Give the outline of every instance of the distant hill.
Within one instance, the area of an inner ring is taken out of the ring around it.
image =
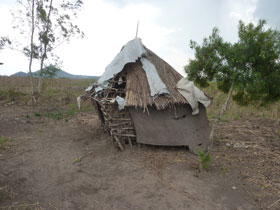
[[[11,77],[26,77],[29,75],[27,73],[23,72],[19,71],[21,72],[14,73],[16,74],[11,75]]]
[[[78,79],[97,79],[100,77],[96,76],[79,75],[74,75],[66,72],[62,70],[58,70],[56,73],[55,77],[53,78],[61,78]],[[11,77],[27,77],[28,75],[28,73],[22,72],[18,72],[16,73],[11,75]],[[35,77],[39,75],[39,71],[35,71],[37,72],[33,72],[33,74]]]

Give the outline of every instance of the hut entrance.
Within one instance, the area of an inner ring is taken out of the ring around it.
[[[136,141],[136,134],[133,122],[130,115],[129,110],[126,106],[124,109],[124,101],[122,101],[126,96],[126,90],[127,72],[126,68],[129,68],[129,64],[127,64],[123,71],[116,75],[115,77],[108,81],[108,86],[103,90],[96,96],[92,97],[93,104],[96,104],[95,107],[98,113],[98,115],[106,131],[108,131],[111,136],[113,141],[117,144],[122,151],[124,149],[123,145],[128,143],[131,147]],[[123,102],[123,104],[117,101],[119,100]]]

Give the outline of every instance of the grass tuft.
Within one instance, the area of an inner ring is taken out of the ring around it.
[[[42,117],[41,116],[40,112],[36,112],[35,111],[34,116],[38,117]]]
[[[2,136],[0,136],[0,145],[1,145],[7,141],[8,141],[8,139]]]
[[[208,170],[209,167],[212,161],[212,157],[210,153],[208,152],[200,151],[198,148],[198,154],[200,159],[200,163],[201,163],[203,169]]]
[[[0,137],[0,150],[3,149],[7,148],[6,147],[6,143],[10,140],[8,138],[1,136]]]

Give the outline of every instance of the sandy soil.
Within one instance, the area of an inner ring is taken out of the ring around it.
[[[12,105],[5,107],[0,105],[0,135],[11,139],[6,143],[6,149],[0,150],[0,207],[15,207],[9,209],[58,209],[62,210],[111,209],[149,209],[154,210],[159,209],[163,210],[180,209],[239,210],[264,209],[279,198],[274,190],[269,198],[260,190],[264,200],[257,200],[254,192],[259,192],[258,183],[250,182],[239,174],[243,167],[237,165],[234,158],[229,162],[224,161],[223,154],[238,154],[248,150],[243,148],[232,152],[231,146],[225,146],[226,142],[220,141],[218,146],[214,148],[213,156],[214,160],[213,164],[209,171],[198,171],[198,158],[190,154],[185,148],[153,147],[146,146],[129,148],[124,152],[119,152],[112,143],[109,136],[103,131],[94,113],[89,114],[79,113],[72,117],[67,121],[34,116],[34,112],[39,110],[35,107],[29,107]],[[278,209],[280,204],[276,203],[269,209]],[[48,113],[48,109],[41,108],[40,113]],[[222,139],[231,138],[222,132]],[[218,129],[223,130],[225,125],[221,124]],[[234,139],[229,143],[234,144]],[[279,163],[275,167],[279,167]]]

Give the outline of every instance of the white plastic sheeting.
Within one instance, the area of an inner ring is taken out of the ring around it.
[[[78,108],[80,109],[81,107],[81,96],[78,96],[77,99]]]
[[[141,59],[142,66],[146,74],[150,89],[150,93],[152,98],[154,99],[158,97],[158,96],[162,94],[166,94],[170,95],[170,94],[166,86],[162,81],[154,65],[147,59],[143,57]]]
[[[206,108],[211,102],[211,99],[204,94],[200,89],[195,86],[193,82],[185,78],[183,78],[177,83],[176,87],[177,89],[180,93],[188,102],[192,108],[193,112],[191,113],[194,115],[199,113],[199,106],[198,102],[202,103]]]
[[[117,96],[116,98],[116,102],[117,100],[119,110],[120,110],[124,109],[125,105],[125,99],[119,96]]]
[[[125,99],[119,96],[117,96],[117,97],[111,100],[110,99],[110,103],[114,103],[116,101],[118,104],[118,108],[119,110],[123,110],[125,106]]]
[[[101,77],[97,81],[99,85],[101,85],[108,80],[112,78],[117,74],[122,71],[124,67],[127,63],[131,63],[135,62],[138,58],[140,58],[144,55],[146,55],[146,51],[140,39],[136,37],[136,39],[129,41],[124,47],[121,51],[114,59],[106,68],[105,71]]]
[[[84,91],[91,91],[91,90],[93,87],[93,85],[91,85]]]

